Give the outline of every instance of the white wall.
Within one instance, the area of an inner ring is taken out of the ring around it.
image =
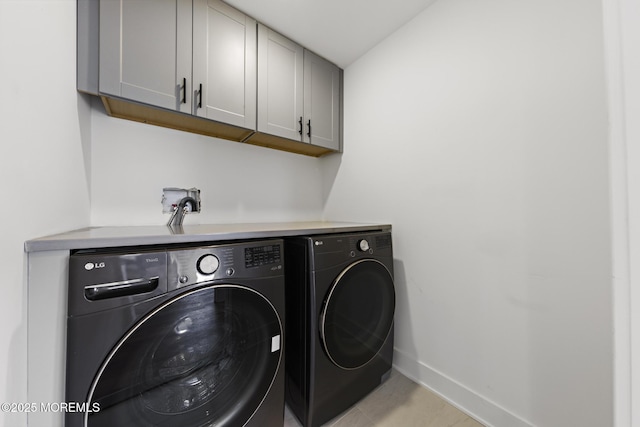
[[[3,90],[0,105],[0,179],[3,196],[0,218],[3,228],[0,249],[2,271],[0,307],[0,402],[26,402],[26,295],[24,241],[36,237],[85,226],[89,223],[88,152],[80,137],[87,132],[89,108],[75,92],[75,1],[25,0],[2,0],[0,4],[0,80]],[[24,425],[22,415],[0,412],[0,424],[9,427]]]
[[[615,114],[612,126],[615,131],[613,165],[616,179],[621,183],[614,191],[613,208],[617,216],[614,231],[617,238],[616,290],[616,377],[617,381],[616,412],[621,426],[640,426],[640,315],[640,167],[640,124],[638,120],[640,113],[640,58],[638,54],[640,47],[640,4],[632,0],[611,0],[607,2],[607,23],[612,30],[607,32],[610,41],[610,85],[613,89],[610,103]]]
[[[631,309],[635,304],[632,299],[631,270],[638,267],[637,261],[631,264],[631,258],[638,260],[637,256],[630,257],[630,242],[636,243],[637,235],[633,240],[630,231],[630,223],[635,224],[634,216],[629,214],[629,207],[634,200],[635,186],[632,174],[633,170],[632,165],[639,162],[631,153],[628,142],[637,141],[638,136],[632,131],[634,125],[633,114],[629,101],[637,102],[637,87],[638,74],[625,70],[625,59],[633,60],[639,39],[634,40],[627,35],[637,32],[638,10],[634,13],[628,8],[634,1],[603,0],[603,17],[607,71],[608,102],[610,123],[609,128],[610,163],[611,175],[612,267],[613,284],[614,372],[614,408],[615,426],[624,427],[638,425],[637,412],[632,410],[632,380],[635,370],[632,366],[631,335]],[[626,110],[630,110],[630,116],[626,117]],[[632,85],[625,85],[625,80],[629,81]]]
[[[449,0],[438,2],[345,70],[345,152],[341,159],[326,159],[326,218],[359,221],[381,221],[393,223],[397,286],[396,363],[400,369],[495,426],[610,426],[613,421],[612,278],[609,201],[608,137],[601,2],[597,0],[533,1],[491,0]]]
[[[170,216],[162,213],[162,189],[170,187],[188,188],[195,187],[201,190],[202,213],[187,215],[183,224],[253,222],[268,222],[318,220],[322,210],[322,173],[319,160],[315,158],[172,130],[106,116],[100,100],[93,101],[92,128],[92,225],[120,225],[165,224]]]

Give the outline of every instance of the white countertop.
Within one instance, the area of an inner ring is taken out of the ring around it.
[[[50,236],[35,239],[25,242],[25,252],[113,247],[200,242],[265,238],[271,238],[304,235],[313,235],[374,230],[391,230],[391,224],[370,224],[345,222],[317,221],[315,222],[256,223],[184,225],[180,227],[169,227],[164,225],[142,226],[116,226],[84,228]]]

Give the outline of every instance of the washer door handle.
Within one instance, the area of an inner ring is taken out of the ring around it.
[[[93,285],[84,286],[84,292],[85,296],[88,300],[93,301],[117,297],[133,295],[152,291],[157,288],[159,281],[159,277],[153,277],[149,279],[137,279]]]

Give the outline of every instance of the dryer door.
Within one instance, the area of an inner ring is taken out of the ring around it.
[[[260,294],[248,288],[234,285],[212,285],[184,293],[160,306],[140,321],[120,341],[105,360],[92,385],[88,399],[90,411],[85,414],[85,426],[167,426],[242,425],[253,415],[270,389],[281,361],[280,341],[282,334],[282,325],[277,313],[269,301]]]
[[[379,352],[391,331],[395,307],[395,293],[392,275],[381,262],[371,259],[364,259],[349,265],[334,281],[323,303],[319,322],[321,339],[325,351],[334,364],[344,369],[356,369],[366,364]]]

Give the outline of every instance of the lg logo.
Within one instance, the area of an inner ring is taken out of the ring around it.
[[[88,271],[95,269],[103,268],[106,266],[105,262],[100,262],[94,263],[90,262],[85,264],[84,268]]]

